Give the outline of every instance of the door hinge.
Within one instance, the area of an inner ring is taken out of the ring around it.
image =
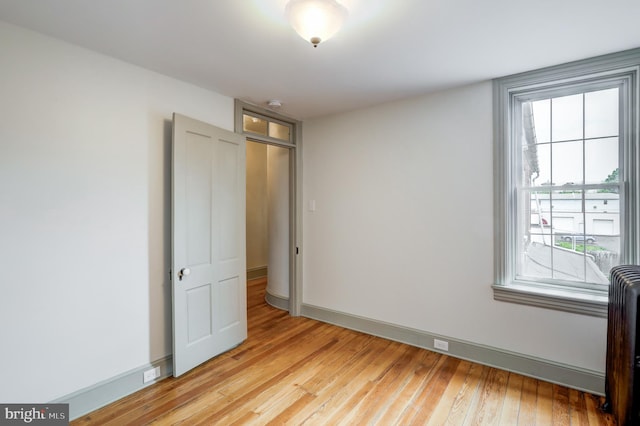
[[[299,253],[299,247],[296,247],[296,255],[300,254]]]
[[[172,269],[169,269],[169,280],[172,281]]]

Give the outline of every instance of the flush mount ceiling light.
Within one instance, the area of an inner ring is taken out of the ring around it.
[[[315,48],[319,43],[327,40],[334,35],[340,28],[344,22],[348,13],[346,8],[335,0],[290,0],[285,9],[286,16],[292,26],[301,37],[311,42]]]

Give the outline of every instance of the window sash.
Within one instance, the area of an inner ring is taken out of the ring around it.
[[[556,185],[526,185],[522,182],[524,167],[524,155],[522,135],[523,124],[522,119],[522,106],[524,102],[533,102],[529,92],[525,100],[521,99],[520,95],[513,95],[513,116],[511,132],[512,137],[508,142],[512,148],[511,169],[513,185],[512,199],[513,209],[510,213],[515,224],[512,232],[507,237],[513,240],[512,244],[515,250],[509,254],[512,272],[507,278],[509,283],[535,283],[557,285],[575,288],[583,288],[593,290],[607,291],[607,286],[600,283],[587,281],[587,268],[585,264],[583,273],[584,281],[563,279],[554,277],[558,272],[553,264],[554,260],[554,235],[549,235],[550,241],[549,261],[550,277],[537,277],[526,275],[518,266],[518,262],[525,262],[520,257],[524,255],[525,250],[520,241],[527,233],[517,225],[525,212],[525,206],[519,206],[519,200],[524,201],[519,193],[531,193],[535,191],[549,191],[557,193],[563,190],[581,191],[584,204],[585,191],[596,189],[613,189],[621,187],[620,183],[611,184],[603,183],[585,183]],[[618,88],[621,93],[625,88],[624,81],[609,78],[604,81],[592,81],[588,83],[569,83],[569,87],[557,87],[552,90],[544,90],[545,97],[537,96],[536,100],[552,99],[572,95],[584,94],[595,91]],[[615,135],[619,140],[618,167],[623,175],[623,152],[621,148],[625,145],[623,133],[624,105],[620,101],[619,110],[619,134]],[[584,131],[582,137],[570,140],[585,143],[596,138],[585,138]],[[567,142],[552,140],[538,145],[547,145],[562,144]],[[624,259],[623,243],[620,247],[619,260]],[[586,235],[586,221],[583,220],[582,234]],[[581,215],[586,218],[586,212],[583,204]],[[585,117],[583,109],[582,120],[583,129]],[[585,171],[584,156],[582,162],[583,173]],[[621,237],[625,229],[621,226]],[[624,208],[618,213],[622,216]],[[553,158],[550,165],[553,169]],[[623,98],[619,92],[619,99]],[[549,215],[554,213],[550,210]]]

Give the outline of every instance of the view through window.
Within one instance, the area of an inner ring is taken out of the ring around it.
[[[517,191],[517,243],[516,279],[558,281],[570,285],[607,285],[610,268],[620,263],[621,241],[620,178],[620,89],[615,86],[597,90],[591,90],[557,96],[549,96],[520,103],[518,137],[520,158],[518,162]]]

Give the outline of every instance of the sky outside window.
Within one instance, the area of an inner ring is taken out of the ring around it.
[[[532,102],[540,173],[533,185],[552,185],[603,183],[618,167],[618,138],[619,120],[618,109],[619,101],[617,88],[609,89],[548,99]]]

